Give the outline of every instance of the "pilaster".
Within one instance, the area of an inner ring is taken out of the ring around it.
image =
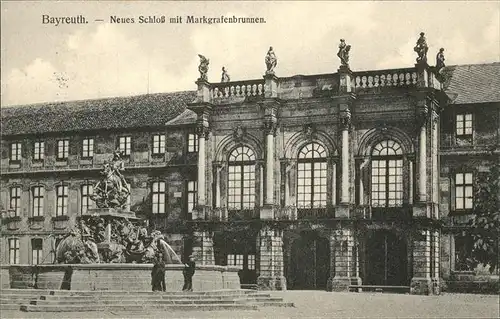
[[[330,249],[331,263],[330,270],[331,274],[328,280],[327,289],[330,291],[349,291],[349,285],[361,285],[362,280],[359,276],[359,256],[355,237],[352,229],[347,229],[345,228],[334,231],[330,238]]]
[[[428,230],[421,230],[413,236],[413,275],[410,286],[410,293],[413,294],[428,295],[433,293],[433,286],[431,278],[431,232]]]
[[[274,230],[266,227],[261,230],[257,240],[257,244],[259,248],[260,259],[259,268],[259,275],[257,282],[259,290],[286,290],[286,279],[284,276],[283,251],[283,234],[281,230]]]
[[[213,236],[210,232],[204,231],[194,232],[195,240],[195,244],[193,248],[193,254],[197,263],[204,265],[215,265],[213,246]]]

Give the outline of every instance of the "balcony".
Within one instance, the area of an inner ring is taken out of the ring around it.
[[[409,206],[405,205],[400,207],[374,207],[367,205],[361,205],[354,208],[353,212],[353,216],[355,219],[378,220],[378,221],[391,220],[408,220],[412,218],[412,212]]]
[[[227,212],[227,220],[230,221],[250,220],[255,219],[259,219],[260,217],[260,213],[258,208],[249,208],[247,209],[238,209],[240,210],[228,209]]]
[[[330,219],[335,218],[335,211],[334,207],[317,207],[315,208],[297,208],[297,219]]]

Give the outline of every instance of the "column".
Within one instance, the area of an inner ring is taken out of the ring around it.
[[[215,196],[214,203],[216,208],[219,208],[221,205],[220,200],[221,202],[221,182],[220,184],[221,176],[221,172],[223,167],[223,163],[216,163],[213,165],[215,188]]]
[[[419,141],[419,199],[422,203],[426,201],[426,194],[427,192],[426,187],[427,183],[426,160],[426,126],[425,122],[420,128]]]
[[[342,192],[341,203],[349,203],[349,133],[347,125],[345,125],[342,131],[342,171],[341,186]]]
[[[283,249],[283,234],[281,230],[274,230],[266,226],[265,228],[261,229],[257,241],[257,245],[260,254],[259,275],[257,282],[259,290],[286,290],[286,279],[284,276]]]
[[[410,294],[416,294],[427,295],[431,294],[433,290],[432,285],[430,269],[431,263],[431,232],[428,230],[420,230],[414,235],[413,242],[413,275],[410,286]]]
[[[205,206],[205,182],[206,184],[205,175],[205,166],[206,162],[205,153],[205,135],[203,129],[199,129],[198,136],[198,180],[198,206]]]
[[[432,123],[432,153],[431,151],[432,157],[432,191],[433,213],[433,218],[439,218],[439,205],[438,207],[439,201],[439,178],[438,155],[438,123],[439,117],[435,112],[433,115],[434,117]]]
[[[414,194],[413,187],[414,189],[413,182],[413,174],[414,176],[413,169],[413,161],[411,160],[409,160],[409,169],[408,167],[409,173],[409,189],[408,198],[408,202],[410,205],[413,204],[413,192]]]
[[[211,97],[210,91],[211,85],[207,79],[206,74],[204,74],[195,82],[198,86],[197,95],[194,102],[188,104],[186,108],[196,113],[197,117],[196,124],[196,129],[198,137],[198,159],[197,163],[198,169],[197,180],[198,184],[197,201],[198,206],[196,211],[197,217],[193,216],[193,219],[205,218],[205,208],[207,204],[206,197],[206,181],[207,177],[206,175],[207,171],[206,162],[206,139],[208,139],[209,125],[209,121],[212,110]],[[208,167],[209,172],[212,167]]]
[[[267,144],[266,159],[266,197],[265,204],[270,205],[274,205],[274,134],[272,126],[267,133],[266,140]]]

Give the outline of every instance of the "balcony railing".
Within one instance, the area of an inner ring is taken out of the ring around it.
[[[257,219],[260,217],[260,212],[258,208],[238,209],[230,209],[230,207],[227,211],[227,219],[230,221],[246,220]]]
[[[400,207],[371,207],[371,219],[376,220],[406,220],[411,219],[412,215],[411,209],[407,206],[402,206]]]
[[[384,70],[374,71],[356,72],[354,75],[355,91],[361,91],[375,88],[392,87],[411,87],[417,85],[417,73],[415,68],[406,68],[404,69]]]
[[[316,208],[297,208],[297,219],[324,219],[335,218],[335,211],[333,207],[318,207]]]
[[[371,219],[372,217],[372,215],[371,206],[367,205],[362,205],[355,207],[353,211],[353,217],[356,219]]]
[[[218,99],[240,97],[240,98],[262,96],[264,95],[264,80],[250,80],[248,81],[244,81],[220,83],[215,83],[211,84],[210,95],[213,99]]]
[[[278,206],[274,208],[274,216],[276,220],[296,220],[297,218],[297,207],[293,206],[286,206],[282,207]]]

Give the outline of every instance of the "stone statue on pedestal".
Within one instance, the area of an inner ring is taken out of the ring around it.
[[[427,58],[428,46],[426,41],[425,34],[426,33],[422,32],[420,34],[419,40],[418,38],[415,48],[414,46],[414,50],[418,55],[418,56],[416,60],[417,63],[425,63],[427,62]]]
[[[340,59],[341,62],[341,66],[347,67],[348,69],[349,65],[349,54],[351,47],[351,45],[348,45],[346,44],[344,39],[340,39],[339,49],[337,55]]]
[[[439,73],[441,69],[445,67],[445,65],[444,48],[440,48],[440,49],[436,56],[436,71]]]
[[[226,67],[222,67],[222,72],[221,81],[222,83],[229,82],[230,82],[230,77],[226,69],[224,68]]]
[[[208,59],[204,56],[200,54],[198,54],[198,55],[200,59],[200,63],[198,69],[200,73],[200,77],[199,80],[206,81],[208,81],[207,73],[209,68],[208,67],[209,63],[209,59]]]
[[[277,58],[273,50],[273,49],[272,45],[269,49],[265,58],[265,61],[267,69],[266,74],[274,74],[274,68],[276,67],[277,63]]]

